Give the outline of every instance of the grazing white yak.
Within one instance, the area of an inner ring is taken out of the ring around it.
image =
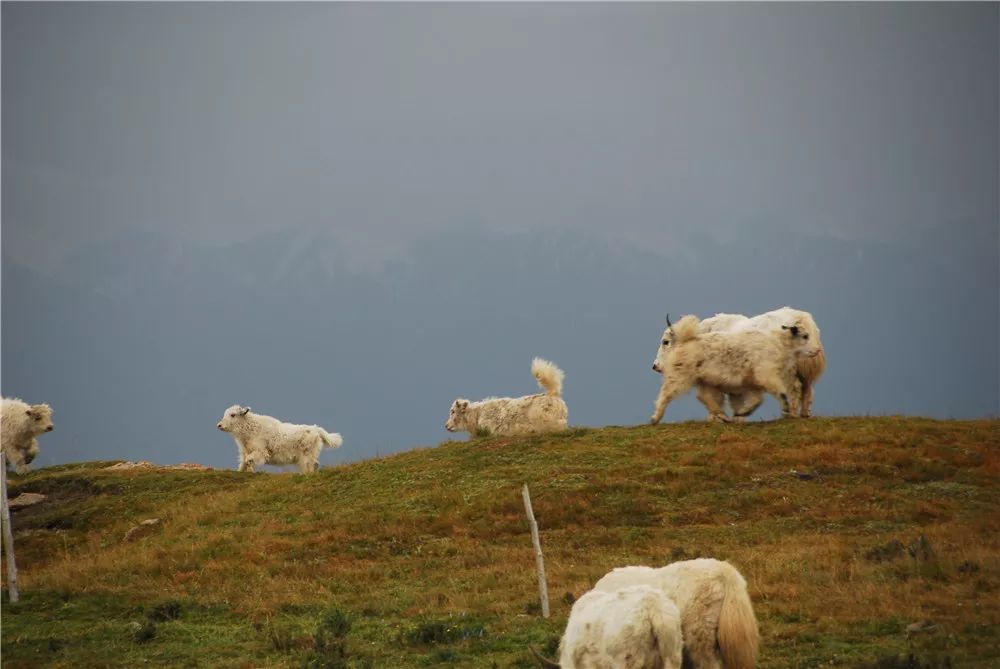
[[[3,398],[0,414],[0,446],[7,457],[9,464],[14,467],[18,474],[26,474],[28,465],[33,461],[39,452],[37,437],[42,434],[53,430],[52,411],[48,404],[29,405],[18,398]]]
[[[464,399],[456,399],[451,406],[445,429],[451,432],[464,430],[474,435],[484,433],[492,435],[516,435],[564,430],[567,426],[568,409],[561,395],[564,376],[564,372],[553,363],[536,357],[531,366],[532,374],[546,393],[513,398],[489,398],[475,402]]]
[[[573,605],[561,643],[559,664],[543,658],[532,648],[536,658],[547,666],[565,669],[680,669],[682,660],[682,641],[680,612],[672,600],[659,588],[645,585],[627,587],[611,592],[592,590],[580,597]]]
[[[723,406],[723,392],[739,393],[749,389],[763,390],[775,396],[781,404],[783,416],[789,417],[799,412],[801,385],[796,372],[796,352],[805,343],[798,328],[766,332],[755,331],[699,333],[700,321],[696,316],[687,315],[674,326],[669,322],[653,365],[654,370],[662,373],[663,380],[651,420],[654,425],[660,421],[668,403],[697,385],[699,398],[709,411],[709,419],[730,422]]]
[[[812,315],[808,312],[785,306],[751,318],[735,314],[718,314],[701,322],[700,333],[729,331],[733,332],[753,330],[765,332],[773,332],[783,329],[801,331],[802,346],[797,350],[796,367],[802,390],[801,417],[810,417],[814,386],[824,371],[826,366],[825,353],[820,337],[820,331]],[[763,401],[762,393],[752,388],[740,393],[727,393],[734,416],[739,418],[749,416]]]
[[[239,448],[239,471],[253,471],[256,464],[286,465],[297,464],[301,473],[309,473],[318,470],[320,453],[323,447],[338,448],[344,441],[339,433],[330,433],[317,425],[300,425],[281,422],[273,417],[254,413],[247,407],[234,405],[227,409],[217,426],[220,430],[232,434]]]
[[[688,662],[696,669],[753,669],[756,664],[759,642],[758,624],[747,591],[746,581],[734,567],[726,562],[708,558],[677,562],[658,569],[641,566],[633,566],[614,569],[596,583],[593,589],[611,592],[630,586],[645,585],[660,589],[676,604],[680,612],[684,649]]]

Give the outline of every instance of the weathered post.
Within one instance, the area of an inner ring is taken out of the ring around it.
[[[18,602],[19,598],[17,583],[17,571],[14,553],[13,537],[7,493],[7,486],[6,475],[7,463],[5,453],[0,452],[0,520],[3,526],[3,541],[7,564],[9,600],[13,603]]]
[[[527,484],[523,484],[522,495],[531,531],[532,539],[535,551],[542,615],[545,619],[549,617],[549,603],[543,556],[540,541],[538,527],[533,511]]]

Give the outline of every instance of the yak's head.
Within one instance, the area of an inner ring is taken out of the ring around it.
[[[797,356],[813,358],[824,351],[819,336],[819,329],[813,324],[799,319],[781,326],[783,331],[790,337],[792,349]]]
[[[217,425],[218,429],[227,432],[232,432],[241,422],[245,421],[246,417],[250,411],[250,407],[244,407],[240,405],[234,405],[227,409],[222,418]]]
[[[671,346],[676,338],[673,326],[669,318],[669,313],[666,316],[667,327],[663,332],[654,362],[652,366],[653,371],[657,373],[662,373],[666,367],[666,361],[667,357],[672,350]]]
[[[467,414],[470,402],[465,399],[456,399],[451,406],[448,419],[444,427],[450,432],[454,432],[467,429]]]
[[[29,421],[31,435],[32,434],[36,435],[52,431],[54,427],[52,420],[52,410],[48,404],[35,404],[26,409],[25,413]]]

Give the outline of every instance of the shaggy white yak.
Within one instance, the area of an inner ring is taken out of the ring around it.
[[[593,589],[612,592],[628,586],[645,585],[660,589],[675,603],[680,611],[684,650],[688,660],[695,669],[754,669],[756,662],[759,643],[758,625],[747,591],[746,581],[734,567],[726,562],[708,558],[677,562],[658,569],[641,566],[633,566],[614,569],[596,583]]]
[[[472,434],[483,433],[494,435],[514,435],[564,430],[567,426],[568,409],[561,396],[564,372],[553,363],[536,357],[531,366],[532,374],[546,393],[513,398],[489,398],[475,402],[464,399],[456,399],[451,406],[445,427],[449,432],[466,431]]]
[[[684,316],[676,325],[669,325],[664,333],[653,368],[663,374],[663,380],[650,423],[659,423],[669,402],[697,385],[698,399],[708,408],[710,420],[730,421],[723,408],[724,392],[740,393],[750,389],[763,390],[775,396],[781,404],[783,416],[798,414],[801,396],[801,385],[796,372],[797,351],[806,345],[800,330],[793,328],[769,332],[756,331],[699,333],[700,321],[696,316]]]
[[[797,352],[796,369],[802,388],[801,417],[809,417],[811,413],[814,386],[824,371],[826,366],[825,353],[820,337],[820,331],[812,315],[808,312],[785,306],[751,318],[735,314],[720,314],[702,321],[699,329],[700,333],[729,331],[733,332],[753,330],[767,332],[795,328],[801,331],[803,345]],[[763,402],[763,395],[759,390],[749,389],[741,393],[727,393],[734,417],[740,418],[748,416]]]
[[[0,443],[10,465],[14,467],[18,474],[27,473],[27,465],[33,461],[39,452],[37,437],[42,434],[53,430],[52,411],[48,404],[29,405],[18,398],[3,398],[0,414]]]
[[[251,412],[249,407],[234,405],[227,410],[217,426],[220,430],[230,433],[238,445],[240,458],[238,471],[253,471],[256,464],[284,465],[297,464],[301,473],[309,473],[318,470],[320,453],[323,447],[338,448],[344,443],[339,433],[329,433],[321,427],[314,425],[299,425],[282,422],[272,417]]]
[[[535,656],[547,666],[565,669],[681,669],[682,645],[680,611],[661,589],[645,585],[627,587],[611,592],[593,590],[580,597],[573,605],[561,643],[559,664],[543,658],[533,649]]]

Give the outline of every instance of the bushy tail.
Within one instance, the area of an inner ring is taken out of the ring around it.
[[[718,642],[721,655],[726,669],[754,669],[757,660],[759,640],[758,624],[747,591],[745,581],[731,565],[727,565],[732,570],[726,569],[725,593],[719,619],[718,632]]]
[[[339,448],[343,443],[342,436],[338,433],[330,433],[322,428],[317,428],[326,447],[333,448]]]
[[[672,326],[672,330],[675,338],[675,343],[681,343],[693,339],[698,336],[700,325],[700,320],[697,316],[691,315],[686,315],[680,319],[677,323]]]
[[[564,377],[564,372],[553,363],[549,361],[539,358],[535,358],[532,363],[531,368],[532,375],[535,377],[541,387],[551,396],[560,397],[562,392],[562,388]]]

